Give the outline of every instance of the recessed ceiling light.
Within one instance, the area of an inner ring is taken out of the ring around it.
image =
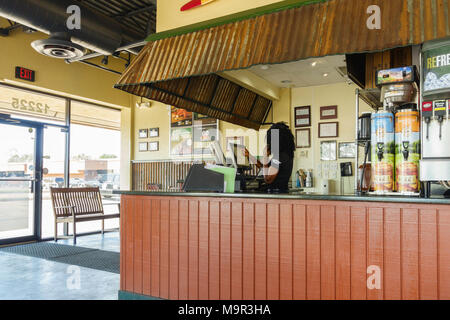
[[[316,61],[315,61],[311,63],[311,66],[314,67],[316,66],[318,62]]]
[[[324,73],[323,75],[324,77],[328,77],[330,75],[328,73]]]
[[[268,70],[269,68],[269,66],[267,65],[262,65],[259,67],[263,70]]]

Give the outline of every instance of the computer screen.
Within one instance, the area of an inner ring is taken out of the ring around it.
[[[244,152],[245,150],[245,146],[243,145],[233,143],[229,143],[229,147],[232,153],[232,160],[233,166],[237,169],[240,167],[249,167],[250,163],[249,162],[249,158],[245,156]]]
[[[226,158],[218,141],[216,140],[211,142],[209,147],[210,147],[212,154],[213,154],[217,165],[226,165]]]

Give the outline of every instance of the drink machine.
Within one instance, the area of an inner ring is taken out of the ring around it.
[[[422,134],[422,157],[420,163],[420,179],[424,184],[424,196],[431,197],[431,183],[439,183],[446,188],[450,189],[450,79],[450,41],[444,42],[425,43],[422,50],[423,73],[422,78],[423,84],[421,110]],[[450,190],[445,193],[449,196]]]
[[[420,187],[418,170],[420,157],[420,121],[419,112],[417,108],[419,79],[416,66],[411,66],[377,71],[376,85],[381,89],[381,100],[384,106],[383,110],[379,110],[371,116],[372,122],[371,126],[372,134],[371,138],[372,152],[372,182],[375,193],[382,194],[394,193],[409,196],[418,195]]]

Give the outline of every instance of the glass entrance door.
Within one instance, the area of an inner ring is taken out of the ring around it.
[[[17,120],[7,119],[0,119],[0,244],[19,242],[38,239],[40,236],[40,209],[42,170],[42,126],[36,125],[30,125]]]

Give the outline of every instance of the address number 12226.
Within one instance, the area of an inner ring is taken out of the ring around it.
[[[50,109],[50,108],[47,104],[37,103],[33,101],[28,101],[24,99],[13,98],[12,101],[12,107],[16,109],[26,111],[47,114]]]

